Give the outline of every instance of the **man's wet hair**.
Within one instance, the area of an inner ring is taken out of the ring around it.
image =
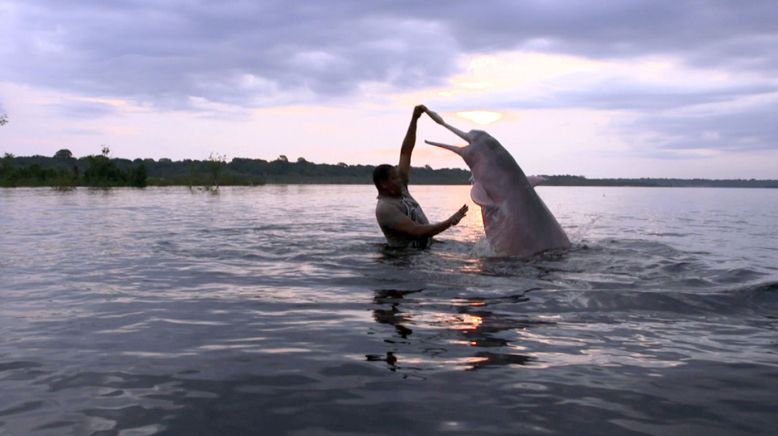
[[[373,181],[377,188],[381,188],[379,187],[380,182],[389,178],[390,172],[394,166],[389,164],[381,164],[376,167],[373,172]]]

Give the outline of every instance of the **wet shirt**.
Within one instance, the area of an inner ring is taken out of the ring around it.
[[[431,239],[429,237],[417,239],[412,238],[402,233],[393,230],[393,226],[408,217],[414,222],[418,224],[428,224],[429,222],[423,211],[417,201],[411,196],[406,187],[404,186],[401,197],[388,197],[379,195],[376,210],[376,218],[380,227],[386,238],[389,246],[394,247],[405,247],[424,248],[430,245]]]

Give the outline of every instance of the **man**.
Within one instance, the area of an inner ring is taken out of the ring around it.
[[[468,209],[466,204],[445,221],[430,224],[420,206],[408,191],[411,156],[416,140],[417,122],[421,115],[427,111],[426,106],[418,105],[414,109],[410,124],[401,148],[400,158],[398,166],[383,164],[375,168],[373,175],[373,179],[379,194],[376,209],[376,219],[390,247],[405,247],[424,248],[428,247],[433,236],[438,234],[459,223],[466,214]]]

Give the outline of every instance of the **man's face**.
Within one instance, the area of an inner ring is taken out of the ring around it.
[[[382,182],[382,187],[384,192],[389,195],[394,196],[400,196],[402,192],[402,180],[400,176],[397,167],[391,169],[389,173],[389,177]]]

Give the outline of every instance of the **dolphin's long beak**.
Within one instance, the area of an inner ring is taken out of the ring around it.
[[[443,148],[453,152],[461,156],[463,156],[463,151],[465,147],[462,147],[445,144],[431,141],[425,140],[425,143],[435,146]]]
[[[466,133],[452,126],[445,122],[441,116],[435,112],[430,110],[427,110],[428,115],[437,123],[443,126],[467,142],[468,144],[472,142],[472,138]]]

